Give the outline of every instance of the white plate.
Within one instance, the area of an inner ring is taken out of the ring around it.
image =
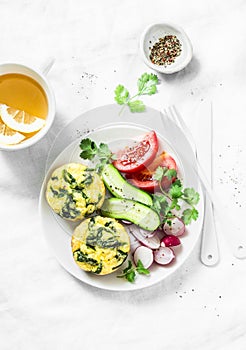
[[[107,105],[87,112],[78,117],[72,122],[59,134],[52,147],[47,160],[47,174],[41,190],[39,205],[42,227],[47,241],[59,262],[67,271],[80,280],[95,287],[109,290],[124,291],[134,290],[148,287],[164,279],[182,265],[191,253],[200,235],[203,219],[204,203],[201,188],[197,180],[196,171],[194,170],[195,160],[189,144],[180,129],[154,109],[147,108],[145,113],[133,114],[126,110],[123,115],[119,116],[119,107],[115,105]],[[138,275],[134,284],[115,277],[120,274],[120,270],[106,276],[100,276],[85,272],[76,265],[73,259],[71,251],[71,235],[74,228],[79,223],[71,223],[62,219],[51,210],[45,199],[46,184],[53,170],[62,165],[69,162],[83,162],[79,156],[80,151],[79,146],[81,138],[87,136],[97,142],[104,142],[109,144],[110,148],[114,151],[129,143],[132,139],[136,139],[153,128],[157,132],[161,147],[173,156],[177,162],[185,187],[192,187],[199,191],[201,198],[198,208],[199,212],[199,219],[188,226],[186,235],[182,237],[182,246],[176,249],[176,259],[171,265],[164,267],[154,265],[150,268],[151,272],[150,276],[144,276]]]

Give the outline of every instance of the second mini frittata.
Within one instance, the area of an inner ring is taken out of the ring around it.
[[[129,236],[124,226],[114,219],[99,216],[95,216],[85,220],[76,228],[72,237],[72,251],[74,259],[80,268],[86,271],[90,271],[100,275],[108,274],[113,272],[123,264],[127,257],[130,249],[130,241]]]

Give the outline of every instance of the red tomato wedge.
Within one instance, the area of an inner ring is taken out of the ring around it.
[[[149,192],[153,192],[160,187],[158,181],[153,179],[153,175],[155,171],[159,166],[177,170],[177,166],[175,160],[165,151],[158,155],[155,159],[149,166],[142,170],[142,171],[130,174],[127,178],[130,183],[139,188]],[[168,188],[175,179],[170,180],[166,177],[164,177],[162,181],[162,187],[166,189]]]
[[[145,135],[142,140],[130,147],[126,147],[124,150],[120,151],[117,155],[117,160],[113,162],[113,165],[120,171],[125,173],[129,173],[138,172],[142,170],[152,162],[156,156],[158,149],[158,141],[156,133],[153,131],[151,131]]]

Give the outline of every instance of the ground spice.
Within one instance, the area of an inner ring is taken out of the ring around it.
[[[150,49],[150,53],[149,57],[152,63],[158,65],[162,65],[166,66],[171,64],[174,63],[175,59],[180,55],[182,50],[181,47],[182,46],[178,38],[174,35],[167,35],[164,37],[159,39],[153,46],[148,49]]]

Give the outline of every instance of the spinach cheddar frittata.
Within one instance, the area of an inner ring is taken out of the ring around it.
[[[48,203],[54,211],[66,220],[75,221],[84,219],[87,216],[91,214],[101,207],[104,201],[105,195],[105,187],[102,180],[96,172],[81,164],[77,163],[69,163],[60,167],[53,172],[47,184],[46,197]]]
[[[130,248],[130,241],[129,236],[123,225],[116,221],[115,219],[98,216],[94,216],[85,220],[78,226],[76,228],[73,234],[71,243],[73,256],[75,261],[82,270],[94,272],[99,275],[105,275],[113,272],[124,263],[128,255]]]

